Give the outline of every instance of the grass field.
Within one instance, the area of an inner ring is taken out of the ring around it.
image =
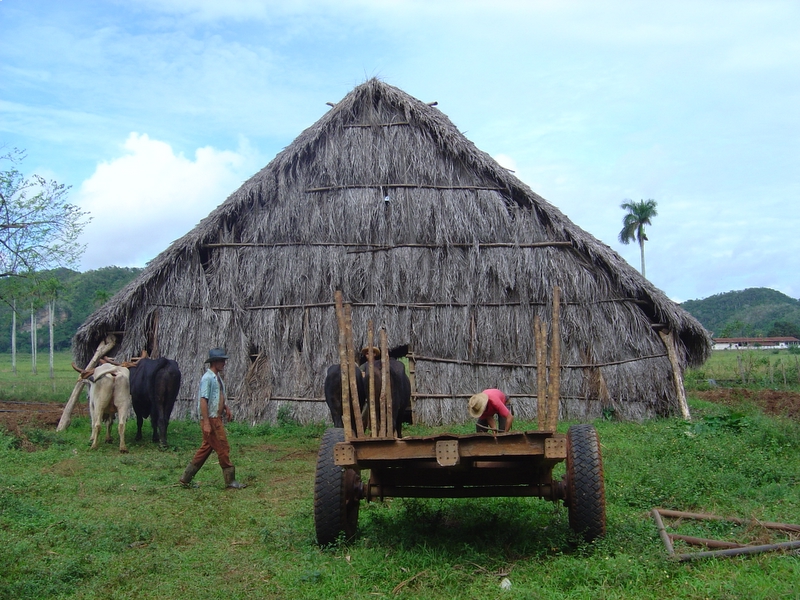
[[[706,389],[710,381],[720,385],[750,386],[756,388],[800,390],[800,354],[782,350],[764,350],[754,349],[737,351],[730,350],[714,351],[708,361],[699,369],[691,369],[686,372],[686,384],[689,389]]]
[[[668,598],[800,598],[800,555],[779,553],[678,563],[668,559],[649,512],[657,507],[800,524],[800,423],[768,417],[747,406],[743,414],[689,397],[694,422],[668,419],[639,424],[597,421],[604,457],[608,522],[607,537],[591,545],[580,544],[570,531],[565,507],[538,499],[402,500],[362,504],[357,539],[321,550],[314,541],[313,484],[316,454],[324,425],[302,427],[289,422],[251,427],[232,422],[228,427],[238,479],[249,484],[247,490],[224,491],[220,470],[213,457],[197,476],[198,489],[184,489],[174,484],[200,441],[198,424],[180,421],[170,424],[170,447],[166,450],[132,440],[135,428],[128,428],[129,455],[119,455],[115,444],[88,450],[89,420],[77,417],[66,432],[33,428],[24,431],[25,445],[16,434],[0,434],[0,599],[89,598],[442,598],[609,599]],[[679,533],[753,543],[786,540],[759,527],[684,522]],[[7,388],[10,376],[0,356],[0,386]],[[441,430],[411,426],[407,435],[427,435]],[[64,369],[67,395],[76,379]],[[534,429],[534,423],[515,423],[515,428]],[[500,589],[500,581],[508,577],[512,589]],[[468,425],[446,430],[467,433]],[[42,383],[51,389],[46,371]],[[34,389],[30,399],[43,397]]]
[[[50,377],[49,354],[39,354],[37,362],[37,372],[33,373],[32,362],[30,354],[18,354],[16,374],[12,371],[12,358],[10,354],[0,354],[0,400],[18,400],[66,402],[77,380],[77,374],[73,369],[71,365],[72,358],[69,352],[54,353],[53,378]]]

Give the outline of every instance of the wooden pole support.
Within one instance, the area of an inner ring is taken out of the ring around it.
[[[690,421],[691,417],[686,397],[680,368],[675,347],[674,338],[672,332],[666,332],[663,330],[659,330],[660,337],[665,346],[671,366],[678,407],[684,420]]]
[[[543,432],[547,426],[547,374],[546,335],[541,320],[537,314],[534,318],[534,328],[535,350],[537,369],[537,413],[538,429]]]
[[[548,409],[547,414],[547,430],[552,431],[556,431],[559,413],[560,397],[560,356],[561,352],[560,319],[561,289],[556,285],[553,290],[553,299],[551,333],[551,348],[549,382],[547,396]]]
[[[55,431],[62,431],[69,427],[71,420],[71,413],[78,399],[83,388],[86,383],[86,379],[79,379],[74,388],[62,412],[62,415]],[[100,358],[112,349],[116,343],[116,336],[110,333],[98,347],[90,362],[86,365],[85,369],[90,369],[95,367]]]

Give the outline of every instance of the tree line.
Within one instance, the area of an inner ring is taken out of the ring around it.
[[[11,353],[14,334],[16,335],[17,352],[30,353],[33,348],[39,351],[46,351],[50,342],[49,330],[52,317],[52,338],[55,351],[70,350],[72,338],[78,328],[92,312],[101,306],[141,272],[141,268],[127,268],[111,266],[82,273],[65,268],[39,272],[29,277],[0,279],[0,353]]]

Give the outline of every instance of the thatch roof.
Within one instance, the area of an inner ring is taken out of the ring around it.
[[[227,371],[234,409],[250,421],[274,419],[280,407],[303,421],[327,419],[322,389],[325,367],[337,361],[337,330],[332,296],[338,288],[352,304],[356,344],[364,344],[367,320],[386,328],[390,345],[408,344],[416,360],[417,415],[422,422],[436,423],[466,420],[465,397],[486,387],[499,387],[513,396],[518,416],[531,417],[536,413],[533,315],[550,322],[553,286],[562,288],[562,415],[592,417],[612,408],[619,417],[634,419],[673,412],[677,403],[672,371],[658,328],[673,332],[681,368],[702,363],[711,352],[710,336],[695,319],[627,264],[617,253],[580,228],[464,137],[442,112],[374,78],[357,87],[194,228],[151,261],[139,277],[88,318],[74,338],[75,359],[85,365],[107,332],[123,332],[115,356],[125,358],[146,349],[177,360],[185,376],[176,416],[190,415],[208,347],[225,346],[230,356]]]

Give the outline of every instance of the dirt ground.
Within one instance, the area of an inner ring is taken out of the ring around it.
[[[26,402],[0,401],[0,427],[23,441],[27,439],[25,431],[31,429],[49,429],[54,431],[60,420],[63,410],[63,404],[49,402]],[[88,408],[85,402],[73,406],[72,417],[87,416]]]
[[[696,391],[691,393],[692,396],[708,401],[734,407],[746,404],[758,406],[765,414],[788,417],[794,420],[800,420],[800,393],[796,392],[765,390],[753,390],[729,388],[719,388],[702,392]]]
[[[800,420],[800,393],[765,390],[756,391],[743,389],[719,388],[700,392],[695,391],[690,395],[712,402],[734,407],[744,404],[757,405],[766,414],[785,416],[795,420]],[[22,440],[26,439],[25,431],[31,429],[50,429],[54,431],[62,415],[63,405],[58,403],[10,402],[0,401],[0,426]],[[79,403],[73,408],[72,417],[86,416],[87,408],[86,403]]]

